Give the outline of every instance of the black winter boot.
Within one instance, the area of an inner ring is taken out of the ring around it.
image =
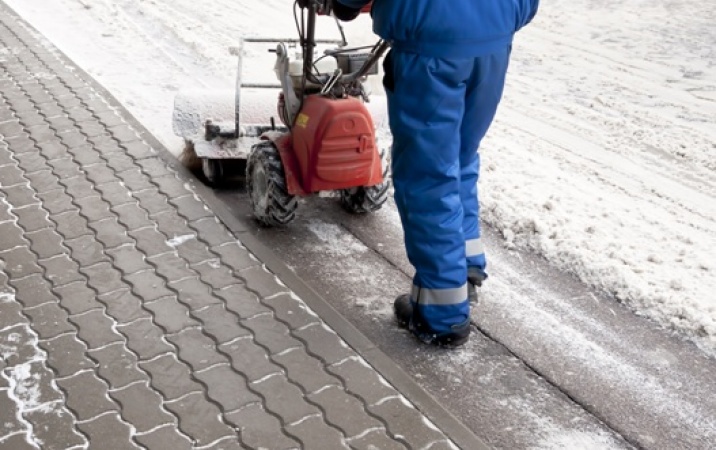
[[[470,324],[469,319],[463,323],[452,327],[452,331],[448,333],[437,334],[429,329],[427,325],[418,317],[414,317],[413,308],[409,294],[403,294],[396,298],[394,302],[394,311],[396,321],[401,328],[406,328],[414,334],[421,342],[442,347],[457,347],[463,345],[468,341],[470,332]]]

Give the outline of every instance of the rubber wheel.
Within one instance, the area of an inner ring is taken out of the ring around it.
[[[202,172],[209,185],[214,186],[219,186],[225,181],[225,177],[223,161],[219,159],[202,158]]]
[[[341,190],[340,193],[341,205],[348,212],[356,214],[364,214],[373,212],[379,210],[387,200],[390,186],[389,169],[389,165],[386,159],[386,154],[387,150],[383,149],[381,152],[381,159],[383,170],[383,182],[377,185],[367,187],[363,186]]]
[[[246,172],[246,180],[249,197],[254,215],[259,222],[266,226],[278,226],[287,224],[295,218],[295,212],[298,206],[298,202],[296,197],[288,193],[285,180],[285,176],[278,150],[272,142],[266,141],[253,146],[247,161]]]

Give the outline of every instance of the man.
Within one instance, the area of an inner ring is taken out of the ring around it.
[[[391,50],[384,60],[384,84],[387,94],[390,125],[394,140],[392,152],[392,172],[396,202],[403,226],[407,256],[416,270],[411,293],[397,298],[394,304],[397,321],[425,343],[443,346],[458,346],[467,342],[470,331],[470,298],[476,298],[475,286],[479,286],[486,277],[486,258],[480,237],[478,191],[477,185],[480,163],[478,148],[492,121],[502,95],[514,33],[532,20],[538,8],[538,0],[373,0],[372,11],[374,32],[391,43]],[[352,20],[370,0],[332,0],[334,15],[342,20]]]

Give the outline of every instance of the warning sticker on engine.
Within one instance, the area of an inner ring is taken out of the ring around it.
[[[302,113],[301,113],[297,116],[296,121],[296,125],[302,128],[306,128],[310,119],[306,114]]]

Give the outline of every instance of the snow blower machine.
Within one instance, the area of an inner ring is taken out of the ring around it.
[[[318,40],[315,36],[318,17],[330,15],[329,0],[306,0],[293,4],[299,38],[286,40],[246,38],[231,52],[240,59],[232,105],[227,105],[225,93],[192,92],[178,95],[175,100],[173,123],[175,133],[185,139],[186,148],[200,164],[203,176],[210,185],[218,185],[233,174],[227,173],[231,160],[244,160],[246,189],[255,218],[265,226],[285,225],[295,218],[299,198],[315,194],[330,192],[339,196],[343,207],[351,213],[368,213],[378,210],[387,199],[389,185],[387,151],[378,149],[374,121],[366,105],[370,98],[363,84],[369,76],[378,73],[378,61],[388,48],[388,43],[380,40],[373,46],[348,48],[342,26],[336,21],[342,40]],[[278,44],[270,50],[276,56],[274,69],[280,84],[245,83],[242,79],[242,59],[245,45],[253,43]],[[278,96],[254,109],[242,104],[242,89],[278,90]],[[272,105],[273,112],[266,114],[271,119],[257,124],[254,116],[265,113],[267,103]],[[317,44],[331,44],[322,54],[316,58]]]

